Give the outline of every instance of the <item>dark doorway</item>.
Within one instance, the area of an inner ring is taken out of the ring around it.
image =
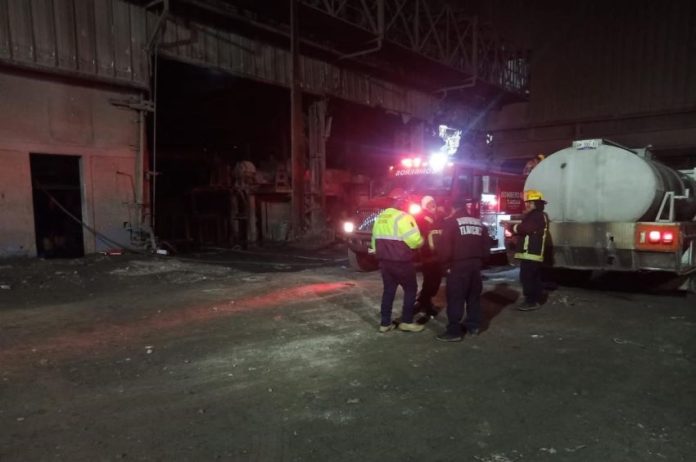
[[[33,200],[37,256],[43,258],[77,258],[84,256],[83,233],[81,224],[82,218],[82,203],[80,173],[80,156],[74,156],[31,154],[30,161],[33,191]]]

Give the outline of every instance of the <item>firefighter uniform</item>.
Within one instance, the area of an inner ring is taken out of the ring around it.
[[[424,242],[415,220],[412,216],[395,208],[387,208],[376,218],[373,228],[371,246],[374,251],[379,262],[383,283],[383,291],[381,303],[381,316],[380,331],[385,332],[393,328],[391,316],[393,303],[398,286],[401,285],[404,291],[404,297],[401,320],[399,326],[400,330],[417,332],[423,330],[423,326],[413,323],[413,311],[417,289],[416,271],[413,262],[416,249],[420,248]]]
[[[543,290],[541,270],[549,242],[549,219],[544,210],[545,201],[539,191],[529,190],[524,192],[525,203],[528,209],[525,213],[521,222],[513,226],[512,232],[518,235],[517,248],[514,257],[520,260],[520,279],[523,289],[524,300],[517,308],[523,311],[530,311],[538,308],[542,300]]]
[[[449,269],[446,280],[447,308],[448,323],[446,332],[436,338],[440,340],[447,341],[458,341],[462,339],[462,321],[466,304],[466,317],[464,325],[469,333],[477,335],[481,322],[481,304],[480,299],[483,286],[481,274],[482,262],[490,253],[487,229],[478,218],[473,217],[468,214],[462,204],[458,204],[458,209],[453,216],[444,221],[441,239],[437,248],[439,257],[444,267]]]
[[[422,210],[416,219],[419,228],[424,239],[425,243],[421,249],[421,260],[422,262],[421,271],[423,275],[423,283],[419,294],[418,294],[416,306],[418,310],[425,312],[429,316],[436,316],[438,313],[432,302],[432,298],[438,293],[442,278],[442,267],[436,256],[434,240],[441,234],[441,224],[434,214],[426,207],[431,201],[434,205],[434,200],[431,196],[427,196],[422,199]]]

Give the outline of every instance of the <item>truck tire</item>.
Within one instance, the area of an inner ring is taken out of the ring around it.
[[[373,271],[378,268],[378,264],[376,258],[366,253],[358,253],[348,248],[348,258],[349,264],[352,269],[356,271],[363,272]]]

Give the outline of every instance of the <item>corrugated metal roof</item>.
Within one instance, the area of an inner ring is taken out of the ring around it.
[[[232,74],[280,86],[289,86],[291,56],[287,50],[203,25],[195,23],[182,24],[174,19],[168,19],[159,49],[160,54],[170,58],[194,64],[218,68]],[[304,91],[319,95],[329,95],[373,107],[382,107],[387,110],[404,113],[427,120],[432,118],[439,105],[439,100],[432,95],[398,85],[360,73],[342,68],[318,59],[300,56],[301,84]]]
[[[0,62],[7,64],[44,71],[61,73],[143,88],[149,86],[149,58],[146,47],[157,23],[157,13],[121,0],[0,0]],[[189,63],[217,68],[232,74],[285,87],[290,85],[290,52],[284,49],[202,24],[182,21],[170,17],[166,22],[159,50],[162,55]],[[439,105],[439,99],[433,95],[385,81],[320,60],[301,56],[301,70],[302,88],[309,93],[334,96],[358,103],[410,115],[427,120],[432,118]]]
[[[65,73],[143,88],[148,86],[148,56],[145,50],[146,42],[146,32],[144,12],[142,8],[117,0],[0,0],[0,62],[32,69]]]

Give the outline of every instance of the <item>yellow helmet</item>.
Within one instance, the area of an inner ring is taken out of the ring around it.
[[[536,190],[527,190],[525,191],[524,192],[524,200],[525,202],[532,201],[543,201],[543,195],[540,191]]]

